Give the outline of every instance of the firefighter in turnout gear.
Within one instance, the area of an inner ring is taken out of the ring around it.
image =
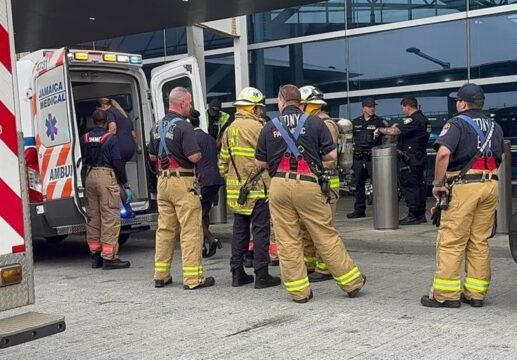
[[[322,161],[334,161],[338,158],[336,148],[328,129],[319,117],[305,114],[300,109],[301,95],[299,89],[293,85],[284,85],[279,89],[278,106],[281,115],[266,124],[259,137],[256,153],[256,164],[267,169],[272,178],[269,198],[272,218],[276,234],[282,281],[292,300],[298,303],[305,303],[312,298],[312,294],[303,255],[303,242],[300,236],[300,223],[303,223],[315,245],[316,249],[338,285],[351,297],[355,297],[364,284],[365,278],[349,255],[335,228],[331,224],[332,212],[329,202],[330,195],[329,177],[324,170]]]
[[[213,286],[215,282],[214,277],[205,277],[202,262],[203,239],[201,202],[199,196],[199,189],[194,170],[195,165],[201,158],[201,154],[192,125],[185,120],[191,111],[192,103],[192,97],[189,91],[181,87],[176,87],[169,93],[169,111],[162,120],[157,121],[151,130],[151,143],[149,149],[151,159],[156,161],[158,179],[157,184],[158,226],[156,234],[155,274],[154,275],[155,287],[160,288],[172,283],[171,268],[176,238],[179,233],[182,258],[182,268],[184,289],[189,290]]]
[[[495,212],[498,200],[498,184],[497,169],[501,163],[504,150],[503,132],[500,126],[482,112],[485,97],[482,89],[478,85],[471,83],[461,87],[457,93],[456,106],[458,113],[445,124],[433,147],[437,152],[432,195],[439,200],[435,221],[439,225],[436,250],[436,270],[430,294],[421,298],[421,305],[428,307],[443,307],[456,308],[461,306],[460,300],[474,307],[482,307],[490,284],[491,275],[488,239],[491,235],[495,219]],[[465,276],[462,287],[460,268],[465,257]]]
[[[337,124],[334,121],[322,108],[328,104],[323,100],[324,95],[317,87],[311,86],[305,86],[300,88],[302,108],[306,114],[320,117],[328,129],[331,135],[333,143],[337,146],[339,131]],[[304,245],[304,258],[308,271],[311,272],[308,277],[310,282],[317,282],[333,279],[326,265],[317,253],[314,243],[304,225],[302,223],[301,232]],[[332,161],[324,161],[322,166],[330,172],[330,180],[331,198],[330,203],[332,215],[331,225],[334,225],[337,203],[339,196],[339,176],[336,168],[337,164],[336,160]]]
[[[265,98],[260,91],[251,87],[242,90],[234,104],[236,108],[235,119],[222,136],[219,166],[220,173],[226,179],[227,199],[228,206],[234,214],[232,252],[230,263],[232,274],[232,286],[237,287],[253,282],[253,276],[246,274],[243,265],[244,257],[247,251],[250,240],[250,225],[254,241],[253,265],[256,275],[255,288],[260,289],[280,285],[280,278],[269,275],[268,266],[270,261],[268,253],[270,232],[270,214],[267,199],[270,179],[266,173],[255,165],[255,150],[260,132],[265,124],[261,116],[265,106],[264,102]]]
[[[119,212],[121,203],[120,184],[123,184],[127,203],[131,201],[131,192],[124,167],[121,160],[121,156],[117,138],[107,131],[107,113],[102,110],[96,110],[92,116],[95,128],[81,138],[82,153],[85,157],[86,173],[85,189],[87,200],[86,210],[88,215],[87,230],[87,240],[92,258],[92,268],[102,268],[106,270],[115,269],[130,268],[130,262],[120,260],[117,255],[119,250],[118,239],[120,228],[120,217]]]

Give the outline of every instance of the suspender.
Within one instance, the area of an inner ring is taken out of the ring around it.
[[[295,144],[297,141],[308,117],[308,114],[302,114],[293,133],[288,132],[286,128],[284,123],[277,117],[271,120],[286,143],[289,150],[295,157],[299,158],[304,151],[303,146]]]
[[[466,115],[458,115],[457,117],[464,121],[474,129],[478,136],[482,144],[481,149],[480,147],[479,152],[485,156],[489,156],[492,154],[492,150],[489,147],[487,150],[487,147],[493,134],[495,126],[493,121],[491,122],[491,126],[486,135],[474,121],[472,118]]]
[[[157,123],[157,130],[160,137],[160,141],[158,149],[158,156],[162,156],[164,152],[168,157],[171,153],[168,148],[166,142],[166,135],[170,130],[171,128],[177,124],[177,122],[182,120],[181,118],[177,117],[171,120],[165,125],[163,120]]]

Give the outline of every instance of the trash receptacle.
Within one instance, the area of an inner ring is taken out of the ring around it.
[[[503,160],[498,170],[498,181],[499,199],[497,209],[497,233],[508,234],[509,232],[510,219],[512,215],[512,184],[511,173],[512,169],[511,158],[511,141],[505,139],[504,144],[504,149]]]
[[[209,215],[210,219],[210,224],[227,224],[227,218],[226,195],[226,189],[224,185],[220,187],[218,195],[218,205],[213,207],[210,211]]]
[[[372,169],[373,195],[374,229],[397,229],[399,226],[399,209],[397,191],[397,152],[395,144],[387,144],[372,148]]]

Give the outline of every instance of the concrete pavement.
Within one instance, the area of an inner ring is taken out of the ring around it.
[[[135,236],[122,248],[121,257],[132,261],[132,267],[126,270],[108,271],[91,269],[84,238],[75,237],[57,245],[35,240],[36,272],[36,305],[8,312],[2,316],[32,310],[65,314],[68,328],[64,333],[0,351],[0,359],[265,359],[269,358],[288,359],[316,358],[321,359],[462,359],[511,359],[517,356],[515,333],[517,326],[517,290],[515,286],[517,267],[509,254],[507,236],[498,236],[492,240],[493,278],[488,301],[484,308],[476,309],[464,305],[461,309],[429,309],[421,306],[418,299],[429,290],[433,276],[435,228],[429,224],[406,227],[398,230],[375,231],[372,217],[354,220],[346,219],[345,214],[351,207],[353,198],[343,198],[339,204],[337,226],[354,258],[369,279],[360,296],[351,300],[331,281],[313,284],[314,299],[306,304],[297,304],[289,300],[283,287],[255,290],[252,285],[232,289],[229,268],[231,224],[214,226],[213,230],[224,243],[224,248],[205,262],[208,274],[216,277],[216,287],[194,291],[183,291],[180,281],[180,263],[177,259],[173,266],[173,285],[162,289],[153,288],[154,233],[149,232]],[[273,273],[278,273],[278,268],[272,268]]]

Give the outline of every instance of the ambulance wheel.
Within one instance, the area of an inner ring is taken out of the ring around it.
[[[129,233],[120,233],[119,236],[118,241],[119,245],[122,245],[126,243],[129,238],[131,234]]]
[[[69,236],[67,235],[55,235],[57,236],[45,237],[46,241],[52,244],[57,244],[61,242],[67,238]]]

